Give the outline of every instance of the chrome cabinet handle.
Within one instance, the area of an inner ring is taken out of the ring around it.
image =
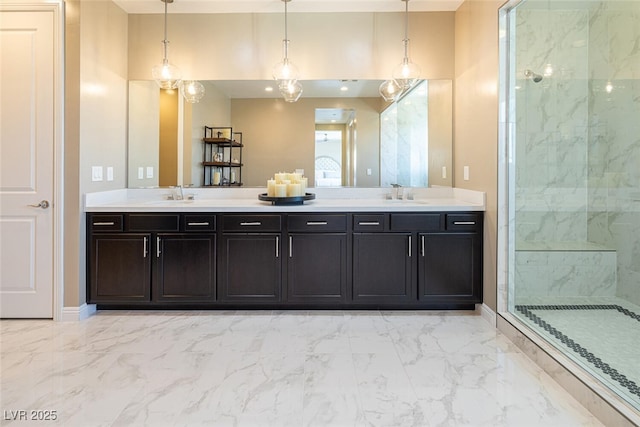
[[[276,236],[275,241],[275,257],[278,258],[279,258],[279,236]]]
[[[326,225],[329,223],[326,221],[308,221],[307,220],[306,225],[311,226],[322,225]]]
[[[27,206],[39,208],[46,209],[50,206],[50,203],[46,200],[42,200],[39,204],[33,205],[34,204],[30,204]]]
[[[114,226],[115,224],[115,222],[95,222],[91,225],[96,226]]]
[[[148,253],[148,239],[149,238],[145,237],[143,239],[143,258],[146,258]]]
[[[253,222],[241,222],[240,225],[243,226],[260,226],[261,224],[261,222],[260,221],[257,221]]]
[[[408,256],[411,257],[412,255],[412,237],[410,234],[408,237]]]
[[[453,224],[456,225],[474,225],[477,223],[474,221],[454,221]]]
[[[425,255],[425,237],[423,234],[421,237],[421,256],[424,257]]]
[[[160,244],[161,246],[161,238],[159,237],[157,237],[156,248],[156,257],[159,258],[161,253]]]
[[[289,258],[292,258],[292,236],[289,236]]]
[[[188,222],[187,226],[209,226],[209,222]]]
[[[377,221],[371,222],[361,221],[363,222],[359,222],[358,225],[363,226],[379,226],[380,224],[381,223]]]

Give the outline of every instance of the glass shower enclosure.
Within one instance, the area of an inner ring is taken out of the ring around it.
[[[623,401],[640,411],[640,1],[577,1],[524,0],[510,2],[501,10],[501,159],[500,196],[503,218],[500,230],[504,250],[500,252],[504,283],[500,291],[504,309],[619,396]]]

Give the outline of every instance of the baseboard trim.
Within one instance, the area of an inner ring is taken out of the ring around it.
[[[63,307],[60,321],[79,321],[84,320],[90,317],[96,313],[96,305],[92,304],[83,304],[82,306],[76,307]]]
[[[495,311],[490,308],[490,307],[483,303],[479,307],[479,311],[482,318],[484,319],[493,326],[497,328],[497,315]]]

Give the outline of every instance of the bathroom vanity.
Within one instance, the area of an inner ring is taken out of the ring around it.
[[[87,302],[103,308],[182,308],[205,309],[269,308],[290,309],[404,309],[471,308],[482,301],[482,257],[484,194],[456,189],[412,189],[413,200],[387,200],[383,189],[324,189],[315,200],[299,205],[274,206],[258,200],[259,189],[225,189],[224,199],[217,190],[201,191],[196,200],[163,200],[168,190],[125,190],[87,195]]]

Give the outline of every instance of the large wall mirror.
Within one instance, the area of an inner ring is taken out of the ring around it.
[[[153,81],[129,81],[128,184],[130,188],[163,186],[180,184],[199,187],[210,184],[204,177],[202,165],[204,126],[229,126],[242,134],[242,185],[250,187],[262,187],[275,172],[302,169],[314,186],[346,186],[373,187],[395,183],[407,186],[452,186],[452,80],[434,80],[424,81],[395,104],[389,105],[378,94],[379,80],[326,81],[303,81],[304,91],[301,99],[294,103],[284,102],[277,94],[277,87],[272,94],[266,89],[274,83],[270,81],[205,81],[206,95],[198,104],[184,103],[178,93],[160,91]]]

